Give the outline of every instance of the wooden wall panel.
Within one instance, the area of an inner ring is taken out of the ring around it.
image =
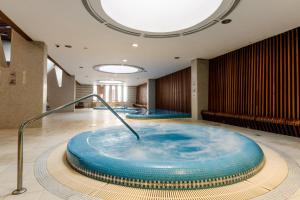
[[[160,109],[164,109],[176,111],[181,112],[191,113],[191,67],[189,67],[185,69],[163,77],[156,79],[156,108]]]
[[[300,77],[299,71],[299,41],[300,27],[293,30],[268,39],[213,59],[210,62],[210,76],[209,111],[216,112],[221,112],[233,114],[250,115],[264,117],[268,117],[290,119],[300,119],[300,95],[299,81]]]
[[[147,83],[144,83],[144,84],[137,86],[136,104],[145,105],[147,105],[148,101],[147,103]]]
[[[210,60],[209,83],[209,110],[204,112],[205,118],[213,120],[226,121],[234,124],[291,135],[300,137],[300,56],[299,52],[300,48],[300,28],[298,28],[240,49]]]

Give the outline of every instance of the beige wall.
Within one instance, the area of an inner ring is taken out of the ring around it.
[[[135,103],[136,103],[137,87],[135,86],[128,86],[128,101],[126,102],[126,106],[132,107],[131,106]]]
[[[47,98],[48,106],[52,109],[58,107],[75,100],[75,95],[76,85],[75,78],[74,76],[70,76],[63,72],[62,79],[62,86],[60,87],[59,88],[56,76],[55,68],[54,68],[48,73],[47,78]],[[75,109],[75,105],[74,105],[62,110],[65,112],[73,112]]]
[[[208,97],[209,69],[209,60],[196,59],[192,61],[191,66],[191,80],[192,84],[191,88],[192,102],[192,118],[195,120],[202,119],[201,112],[203,110],[207,110],[208,108]]]
[[[3,66],[3,52],[0,52],[0,76],[0,128],[17,128],[20,124],[20,123],[29,118],[37,115],[46,110],[46,98],[47,78],[46,71],[47,49],[45,44],[41,42],[28,42],[15,32],[12,32],[11,63],[9,67]],[[33,127],[42,127],[42,121],[34,124]],[[11,83],[15,76],[16,83]],[[0,48],[3,51],[2,45]]]
[[[76,99],[78,99],[87,95],[89,95],[93,93],[93,87],[92,85],[88,85],[76,84]],[[84,106],[87,107],[92,107],[92,98],[90,98],[83,101],[84,102]]]

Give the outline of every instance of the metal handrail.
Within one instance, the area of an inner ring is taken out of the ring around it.
[[[98,95],[94,94],[90,94],[90,95],[85,96],[73,102],[64,105],[54,109],[41,114],[26,121],[21,124],[18,131],[18,158],[17,179],[17,189],[12,192],[13,195],[16,195],[21,194],[27,191],[27,189],[23,187],[23,133],[24,128],[25,128],[30,124],[44,117],[61,110],[77,103],[89,98],[94,97],[95,97],[105,105],[122,123],[136,136],[137,140],[141,139],[140,138],[137,132],[130,127],[112,108],[112,107]]]

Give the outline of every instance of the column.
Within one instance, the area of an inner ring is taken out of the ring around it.
[[[192,97],[192,118],[193,120],[197,120],[202,119],[201,112],[203,110],[207,110],[208,108],[208,93],[209,73],[209,61],[207,60],[200,59],[196,59],[191,61],[191,84],[192,84],[191,88],[192,92],[191,91]]]
[[[46,109],[47,81],[47,46],[42,42],[34,42],[25,40],[24,38],[14,31],[12,31],[11,52],[11,61],[9,67],[0,66],[0,71],[2,71],[0,89],[0,109],[2,114],[0,116],[0,128],[15,128],[19,127],[20,123],[45,111]],[[31,126],[33,127],[42,127],[42,122],[41,120]],[[3,60],[3,53],[1,53],[1,57]]]
[[[156,88],[155,79],[148,79],[147,84],[147,109],[155,109],[156,107]]]

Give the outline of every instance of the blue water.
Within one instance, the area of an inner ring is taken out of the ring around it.
[[[148,109],[128,107],[120,106],[118,107],[113,107],[114,111],[115,111],[119,113],[123,113],[127,114],[126,117],[126,118],[133,119],[160,119],[179,118],[190,118],[192,114],[186,113],[173,111],[160,109]],[[107,107],[103,106],[98,106],[100,107],[96,107],[93,109],[100,110],[108,110]]]
[[[139,112],[135,113],[130,113],[125,117],[132,119],[159,119],[176,118],[190,118],[191,116],[191,114],[187,113],[173,111],[160,109],[152,109],[148,110],[146,109],[141,109]]]
[[[262,150],[254,141],[240,134],[224,129],[206,126],[183,124],[162,124],[150,123],[152,124],[134,126],[135,130],[140,134],[141,138],[139,142],[124,126],[116,126],[95,131],[87,132],[78,135],[71,139],[68,144],[68,160],[78,167],[103,174],[132,179],[166,181],[203,180],[234,175],[244,172],[256,167],[263,161],[264,157]]]
[[[114,110],[115,111],[119,113],[127,113],[134,114],[139,113],[141,109],[137,108],[127,107],[121,106],[117,106],[119,107],[112,107]],[[93,109],[98,110],[108,110],[107,107],[103,106],[98,106],[100,107],[96,107]]]

